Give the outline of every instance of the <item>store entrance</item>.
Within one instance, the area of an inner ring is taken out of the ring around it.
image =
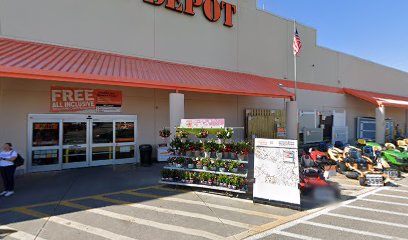
[[[28,133],[29,137],[28,148],[29,167],[28,171],[32,172],[56,170],[113,164],[135,163],[138,161],[137,146],[137,116],[111,115],[89,115],[67,114],[56,115],[54,114],[36,114],[34,115],[29,115],[28,128]]]

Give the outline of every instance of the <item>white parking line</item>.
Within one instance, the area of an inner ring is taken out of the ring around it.
[[[47,214],[33,210],[24,208],[20,208],[15,210],[15,211],[31,216],[41,219],[48,220],[49,222],[53,222],[67,227],[72,228],[89,233],[95,235],[108,239],[129,240],[136,240],[133,238],[127,237],[122,235],[113,233],[100,228],[94,227],[77,222],[69,220],[59,217],[55,216],[51,216]]]
[[[305,240],[320,240],[322,239],[310,237],[303,235],[292,233],[281,231],[276,231],[274,234],[285,236],[289,237],[294,238]]]
[[[212,208],[230,211],[245,214],[262,217],[276,219],[280,219],[284,218],[284,216],[271,214],[268,213],[255,211],[232,207],[224,205],[220,205],[208,203],[205,203],[201,201],[197,201],[179,198],[171,197],[165,197],[158,195],[142,193],[134,192],[126,192],[123,194],[127,194],[131,195],[144,197],[156,199],[165,201],[169,201],[176,202],[182,204],[182,203],[198,205],[202,206],[206,206],[210,208]]]
[[[379,224],[395,227],[406,228],[408,228],[408,225],[401,224],[395,223],[393,223],[381,221],[365,218],[355,217],[341,214],[329,213],[324,214],[326,215],[341,218],[353,220],[367,222]]]
[[[376,209],[372,208],[367,208],[358,206],[346,205],[345,205],[341,207],[356,209],[367,211],[370,211],[379,213],[394,214],[392,215],[404,216],[408,217],[408,214],[397,212],[385,210]]]
[[[217,223],[229,225],[241,228],[248,229],[255,227],[254,225],[238,222],[226,219],[218,218],[216,217],[198,213],[176,210],[160,207],[151,206],[137,203],[133,203],[127,202],[121,200],[113,199],[105,197],[94,197],[94,199],[97,199],[103,201],[110,202],[118,204],[122,204],[130,207],[135,208],[143,209],[157,212],[169,214],[182,216],[201,219],[208,221],[216,222]]]
[[[408,193],[408,190],[397,189],[393,188],[384,188],[383,190],[393,191],[397,192],[401,192]]]
[[[367,236],[377,237],[381,238],[386,239],[407,240],[406,239],[402,238],[380,234],[370,232],[366,231],[362,231],[353,229],[336,226],[325,224],[307,221],[304,221],[303,224],[306,224],[318,227],[326,228],[340,231],[352,233]]]
[[[168,231],[177,232],[188,235],[196,236],[214,240],[219,239],[223,239],[224,237],[205,231],[173,225],[161,223],[153,221],[129,216],[101,209],[88,209],[87,212],[90,212],[104,216],[116,219],[151,227]]]
[[[372,194],[375,195],[380,196],[393,198],[404,199],[408,200],[408,197],[394,195],[384,194],[378,193],[374,193],[376,194]]]
[[[358,200],[365,201],[374,202],[378,203],[389,204],[401,206],[408,206],[408,204],[394,202],[388,201],[384,201],[380,200],[370,199],[363,198]]]
[[[77,222],[65,219],[60,217],[53,216],[49,218],[49,221],[63,225],[72,228],[82,231],[108,239],[127,240],[135,240],[135,239],[108,231],[105,230],[100,228],[94,227]]]
[[[45,239],[40,237],[36,237],[36,236],[19,230],[12,228],[11,228],[7,226],[1,226],[0,229],[0,231],[4,230],[9,231],[16,231],[14,232],[9,233],[11,234],[7,234],[3,237],[11,237],[15,239],[22,240],[45,240]],[[2,237],[4,236],[0,236],[0,239],[4,238]]]
[[[317,217],[327,213],[331,211],[361,199],[372,194],[382,190],[382,188],[378,188],[358,196],[354,199],[349,200],[333,206],[329,207],[317,212],[296,220],[279,226],[273,229],[254,235],[246,239],[247,240],[256,240],[264,238],[275,233],[276,232],[284,231],[284,230],[295,226],[299,224],[304,223],[309,220]]]

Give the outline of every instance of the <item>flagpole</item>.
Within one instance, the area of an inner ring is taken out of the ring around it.
[[[297,54],[294,54],[294,86],[295,84],[294,93],[295,93],[294,100],[297,101]],[[295,34],[296,30],[296,20],[294,20],[294,29],[293,34]]]

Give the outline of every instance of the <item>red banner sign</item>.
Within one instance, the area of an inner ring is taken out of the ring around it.
[[[51,87],[50,106],[50,112],[120,112],[122,103],[122,92],[114,90],[105,90],[93,89],[79,88],[57,87]]]

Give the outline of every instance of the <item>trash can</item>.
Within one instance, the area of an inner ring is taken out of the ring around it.
[[[140,145],[139,148],[141,164],[143,166],[148,166],[152,165],[152,145],[146,144],[142,145]]]

